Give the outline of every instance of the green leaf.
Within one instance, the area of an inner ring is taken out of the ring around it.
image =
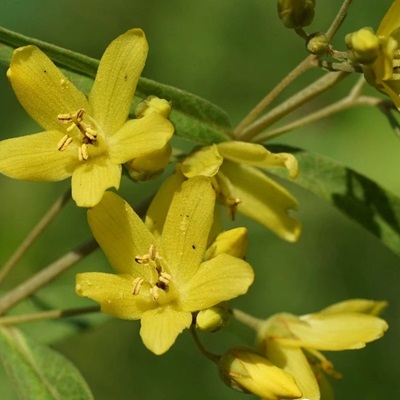
[[[222,109],[208,101],[188,92],[144,78],[140,78],[135,95],[136,103],[150,95],[154,95],[169,100],[172,105],[171,121],[174,123],[177,135],[205,145],[228,140],[231,132],[231,124],[228,116]],[[52,59],[74,83],[81,90],[86,93],[90,91],[97,69],[99,61],[75,52],[38,40],[20,34],[0,27],[0,53],[0,64],[8,67],[14,48],[31,44],[36,45]],[[134,107],[132,107],[130,116],[134,116]]]
[[[79,372],[73,364],[60,354],[49,348],[34,341],[26,336],[20,331],[14,328],[0,328],[0,358],[9,376],[12,381],[20,399],[25,400],[79,400],[94,399],[89,388]]]
[[[300,175],[292,183],[307,189],[330,203],[346,216],[355,221],[382,241],[382,243],[398,255],[400,255],[400,198],[368,178],[334,161],[319,155],[312,154],[300,149],[286,146],[271,145],[267,148],[274,152],[289,152],[295,155],[299,163]],[[284,173],[274,169],[273,173],[287,179]]]

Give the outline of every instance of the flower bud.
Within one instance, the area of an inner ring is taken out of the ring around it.
[[[307,41],[306,46],[308,52],[314,55],[322,55],[326,53],[329,47],[329,43],[325,34],[321,32],[316,32],[308,37]]]
[[[213,258],[221,254],[228,254],[238,258],[244,258],[247,249],[248,239],[247,229],[243,227],[241,227],[225,231],[219,234],[214,241],[208,248],[205,253],[204,260],[208,260]]]
[[[264,357],[252,350],[243,348],[233,348],[221,357],[218,363],[219,372],[224,382],[229,386],[236,390],[253,394],[265,400],[294,399],[301,397],[302,393],[293,377],[287,372],[271,363],[268,359]]]
[[[166,144],[163,148],[141,157],[138,157],[125,163],[127,169],[131,178],[137,181],[142,181],[152,179],[157,177],[164,169],[168,165],[172,149],[170,145]]]
[[[170,104],[167,100],[159,98],[155,96],[150,96],[138,104],[135,110],[135,114],[137,118],[141,118],[147,115],[151,112],[156,112],[166,118],[168,118],[171,112],[171,108]]]
[[[227,303],[222,303],[208,309],[202,310],[197,314],[196,319],[196,326],[201,330],[207,332],[214,332],[220,329],[228,323],[230,314]]]
[[[278,15],[285,27],[292,29],[301,28],[310,25],[313,20],[314,16],[315,0],[278,0]]]
[[[379,54],[380,48],[380,42],[379,38],[375,34],[372,29],[368,28],[363,28],[355,32],[347,34],[345,38],[345,42],[348,50],[348,56],[351,61],[366,65],[371,64],[376,60]]]

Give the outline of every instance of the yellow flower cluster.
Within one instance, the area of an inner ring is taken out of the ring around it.
[[[165,354],[183,330],[196,326],[203,331],[214,331],[224,326],[230,315],[228,301],[247,292],[254,279],[253,268],[244,260],[248,240],[246,228],[238,228],[222,231],[215,202],[226,207],[232,220],[238,212],[258,222],[286,241],[295,242],[301,233],[301,224],[288,213],[297,207],[297,201],[289,192],[262,171],[274,168],[285,168],[292,179],[298,175],[297,159],[290,153],[273,154],[261,145],[236,141],[229,141],[198,148],[181,158],[173,175],[165,181],[151,203],[144,222],[122,198],[106,189],[119,188],[123,165],[134,180],[146,180],[161,173],[170,160],[171,151],[170,140],[175,129],[169,119],[171,105],[167,100],[150,97],[137,106],[135,119],[128,119],[135,90],[145,62],[148,48],[144,33],[139,29],[132,29],[114,40],[103,54],[92,89],[88,97],[74,86],[42,51],[32,45],[15,50],[7,75],[20,103],[43,129],[41,133],[0,141],[0,172],[12,178],[34,181],[58,181],[72,177],[72,196],[78,206],[88,208],[88,222],[94,236],[116,273],[79,273],[76,278],[76,293],[99,303],[103,312],[118,318],[141,321],[140,335],[145,346],[155,354]],[[381,336],[387,328],[386,323],[376,316],[380,303],[358,300],[338,304],[316,313],[298,317],[284,313],[273,316],[260,324],[258,331],[258,349],[234,348],[218,358],[218,367],[223,380],[236,389],[252,393],[264,399],[301,399],[317,400],[325,396],[322,373],[335,374],[332,366],[319,351],[359,348]],[[364,58],[369,64],[364,71],[378,88],[389,93],[394,90],[392,61],[395,47],[392,37],[395,21],[387,16],[377,33],[378,45],[370,45],[376,36],[369,30],[347,38],[354,58]],[[281,17],[291,26],[304,26],[312,21],[314,1],[305,1],[300,8],[292,1],[280,1]],[[400,2],[396,1],[392,9],[399,12]]]

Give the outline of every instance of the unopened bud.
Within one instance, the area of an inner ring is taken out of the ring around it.
[[[159,174],[163,172],[164,168],[168,165],[170,158],[172,150],[171,146],[167,143],[163,148],[141,157],[138,157],[126,163],[125,164],[131,178],[137,181],[142,181],[151,179],[156,178]]]
[[[214,332],[222,328],[228,323],[230,314],[229,315],[228,303],[222,303],[218,305],[201,311],[200,310],[196,317],[196,326],[201,330],[207,332]]]
[[[233,389],[244,392],[253,394],[265,400],[295,399],[301,397],[302,393],[296,383],[295,379],[287,372],[276,366],[265,357],[250,349],[240,348],[234,348],[220,358],[218,365],[220,374],[224,382]]]
[[[247,249],[248,239],[247,229],[243,227],[241,227],[225,231],[219,234],[214,241],[208,248],[205,253],[204,260],[208,260],[213,258],[221,254],[228,254],[238,258],[244,258]]]
[[[152,112],[156,112],[166,118],[168,118],[171,112],[171,105],[167,100],[159,98],[155,96],[150,96],[146,98],[146,99],[139,103],[135,110],[135,114],[137,118],[141,118],[147,115]]]
[[[347,34],[345,38],[345,43],[347,47],[348,51],[348,56],[351,61],[366,65],[371,64],[375,61],[379,54],[380,48],[380,41],[377,35],[369,28],[363,28],[355,32]]]
[[[310,35],[307,40],[306,47],[308,52],[314,55],[322,55],[326,53],[329,47],[329,43],[327,38],[325,34],[320,32],[316,32],[316,33]]]
[[[292,29],[301,28],[309,25],[312,23],[314,16],[315,0],[278,0],[278,15],[285,27]]]

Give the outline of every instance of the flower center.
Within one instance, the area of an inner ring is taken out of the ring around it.
[[[66,129],[67,133],[63,137],[57,144],[57,149],[60,151],[64,151],[76,137],[79,141],[78,152],[78,157],[80,161],[84,161],[88,160],[89,156],[88,148],[97,144],[98,138],[98,132],[94,127],[96,125],[94,120],[86,113],[84,109],[80,109],[75,112],[57,115],[57,119],[61,122],[69,125]]]
[[[169,291],[169,285],[171,281],[171,275],[165,272],[162,264],[166,265],[166,262],[159,254],[155,245],[151,245],[148,253],[142,256],[135,256],[135,262],[139,264],[144,264],[150,266],[154,272],[154,280],[153,278],[154,285],[149,282],[150,286],[150,292],[152,297],[154,301],[157,301],[161,293]],[[137,277],[133,283],[133,295],[137,295],[140,291],[142,286],[145,281],[142,277]]]

